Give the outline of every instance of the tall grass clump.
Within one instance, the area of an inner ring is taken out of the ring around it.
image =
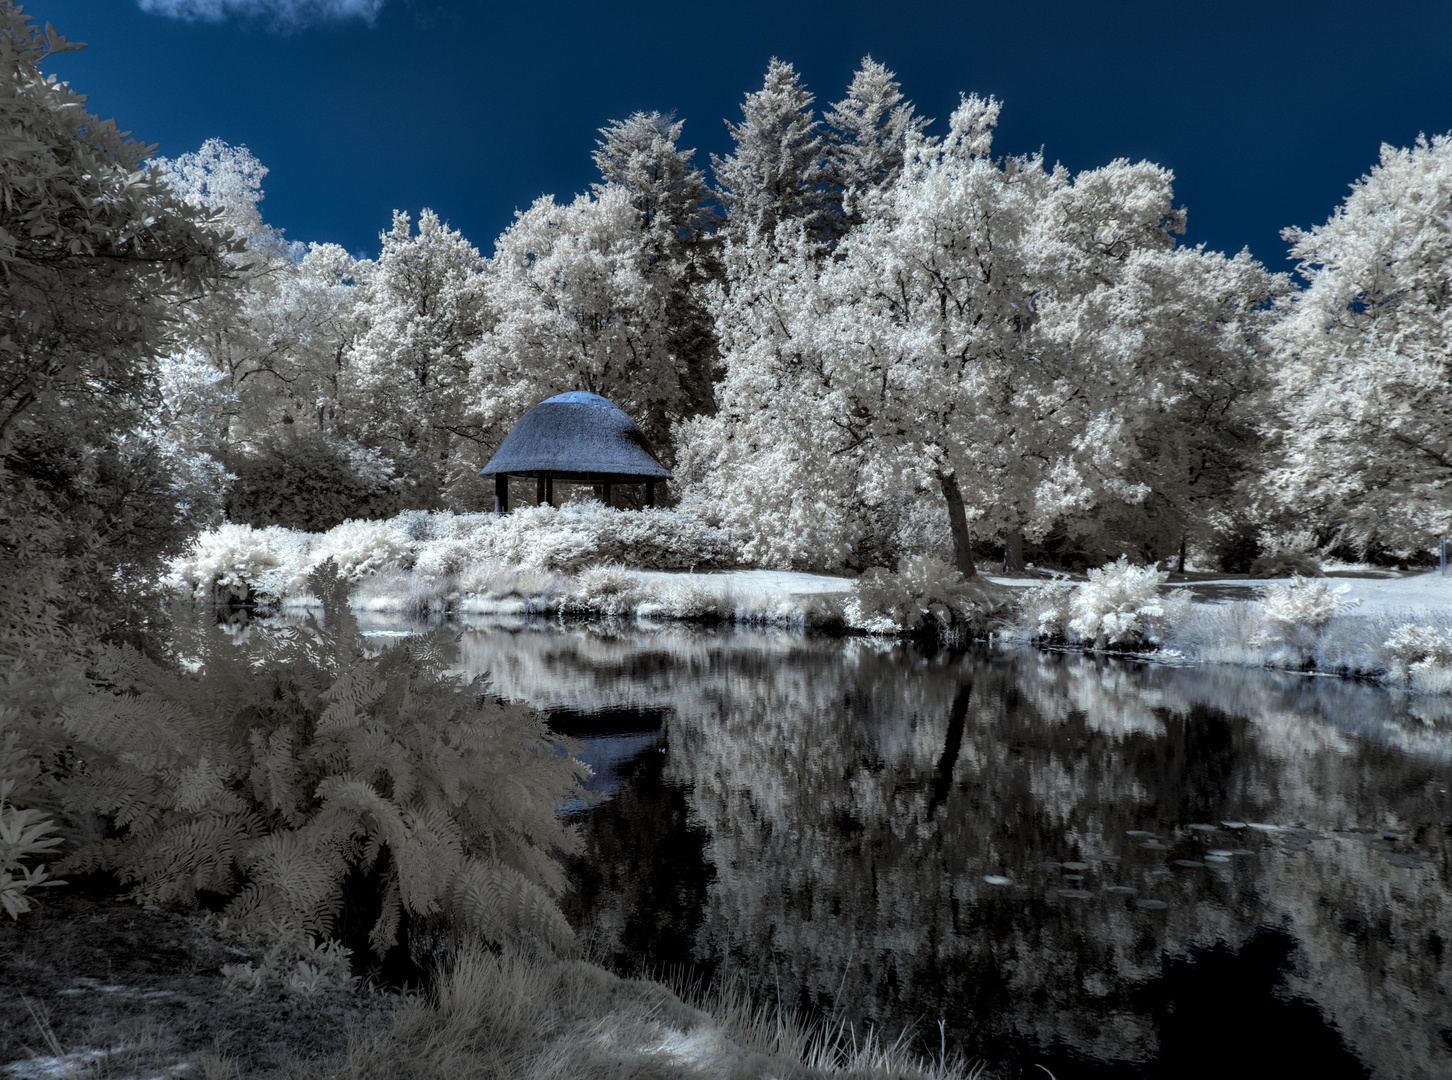
[[[678,1080],[685,1078],[774,1077],[814,1080],[837,1077],[877,1080],[965,1080],[975,1074],[955,1059],[932,1062],[917,1060],[902,1040],[886,1045],[872,1036],[857,1037],[844,1026],[813,1025],[774,1005],[761,1006],[734,985],[688,1002],[661,982],[621,978],[585,961],[543,958],[508,950],[493,952],[467,947],[448,960],[428,999],[415,999],[399,1009],[391,1027],[355,1030],[344,1055],[299,1066],[292,1075],[298,1080],[385,1076],[424,1080],[449,1080],[464,1076],[488,1080]]]

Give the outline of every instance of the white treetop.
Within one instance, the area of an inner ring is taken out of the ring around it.
[[[480,466],[478,409],[470,388],[468,351],[480,338],[488,324],[482,256],[463,236],[425,208],[414,232],[408,214],[395,210],[392,229],[381,236],[382,252],[364,279],[361,317],[367,325],[349,352],[343,377],[349,425],[370,445],[410,459],[409,469],[424,483],[444,485],[469,480]]]
[[[1379,164],[1354,184],[1351,193],[1323,226],[1284,231],[1307,287],[1292,298],[1273,332],[1278,363],[1276,386],[1281,462],[1267,477],[1266,490],[1298,513],[1312,512],[1323,526],[1343,529],[1345,538],[1364,548],[1426,549],[1452,528],[1452,248],[1452,136],[1421,138],[1409,150],[1382,146]]]
[[[797,222],[819,237],[832,227],[830,176],[825,136],[810,107],[815,99],[802,83],[792,65],[772,57],[762,90],[748,94],[742,106],[743,118],[739,124],[726,123],[736,147],[725,159],[712,155],[712,166],[726,212],[725,233],[738,241],[752,235],[771,236],[780,222]]]
[[[527,408],[551,395],[572,390],[592,391],[611,399],[633,416],[648,433],[658,438],[684,410],[683,367],[672,347],[666,310],[672,279],[653,262],[654,230],[646,230],[631,189],[609,183],[562,206],[546,195],[521,214],[497,242],[487,278],[488,299],[497,321],[470,356],[476,390],[485,421],[500,438]]]

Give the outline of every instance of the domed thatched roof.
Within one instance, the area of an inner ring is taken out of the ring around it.
[[[558,395],[532,407],[516,423],[480,475],[505,474],[547,476],[562,479],[623,482],[668,479],[672,475],[656,459],[641,431],[624,411],[604,397],[590,392],[576,391]]]

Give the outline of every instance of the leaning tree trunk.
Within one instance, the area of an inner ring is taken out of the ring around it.
[[[971,541],[962,494],[954,474],[938,476],[947,505],[952,535],[954,541],[955,563],[957,569],[967,578],[977,575],[971,552]]]

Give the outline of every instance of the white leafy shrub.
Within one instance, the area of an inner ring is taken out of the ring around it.
[[[613,564],[590,567],[582,571],[575,577],[572,589],[565,599],[565,609],[610,616],[632,615],[648,594],[638,575],[625,567]]]
[[[894,634],[917,629],[930,624],[942,629],[971,620],[981,613],[982,597],[957,569],[930,554],[902,558],[896,572],[872,567],[860,577],[844,608],[844,615],[849,626],[872,633]]]
[[[528,507],[494,519],[476,534],[479,556],[500,559],[513,565],[572,572],[594,564],[615,562],[639,568],[660,569],[708,568],[733,565],[734,559],[728,533],[691,515],[672,509],[616,510],[595,502],[582,502],[559,508],[546,506]]]
[[[1332,586],[1325,579],[1294,576],[1285,585],[1270,585],[1259,590],[1260,611],[1266,635],[1272,637],[1286,637],[1301,629],[1319,631],[1335,616],[1359,605],[1360,601],[1346,598],[1349,585]]]
[[[413,563],[414,545],[391,521],[348,520],[323,534],[311,551],[310,566],[315,568],[331,558],[341,576],[355,582],[386,568],[407,567]]]
[[[1100,649],[1115,647],[1137,647],[1157,642],[1174,619],[1188,605],[1188,597],[1181,594],[1166,596],[1161,588],[1169,573],[1150,567],[1135,566],[1122,555],[1117,562],[1088,571],[1088,580],[1074,588],[1069,607],[1068,635]]]
[[[1441,693],[1452,692],[1452,630],[1422,624],[1406,623],[1394,628],[1384,643],[1384,648],[1391,670],[1392,680],[1415,690],[1428,693]]]
[[[247,525],[225,524],[197,535],[190,550],[172,562],[168,578],[174,586],[188,589],[197,600],[226,603],[233,601],[246,602],[254,597],[261,582],[283,567],[283,560],[274,543],[273,530],[259,530]]]
[[[1076,588],[1074,584],[1059,579],[1031,586],[1017,596],[1020,632],[1033,641],[1049,641],[1066,639],[1072,614],[1071,607]]]

